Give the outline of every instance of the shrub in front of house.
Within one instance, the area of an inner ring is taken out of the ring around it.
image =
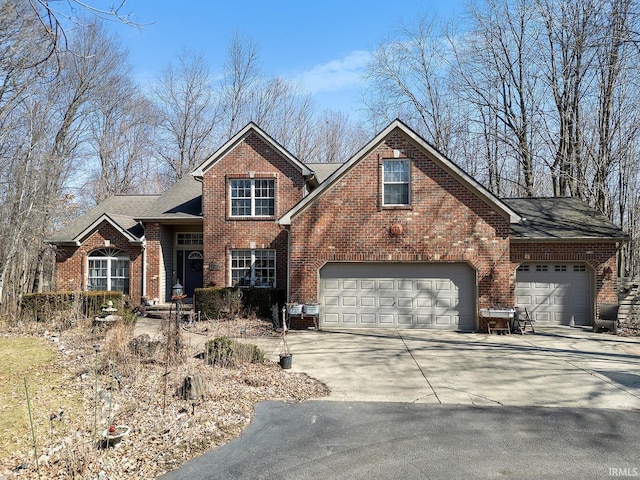
[[[232,318],[242,313],[255,313],[259,318],[270,319],[272,306],[277,304],[280,308],[286,302],[286,293],[284,289],[262,288],[240,288],[234,287],[214,288],[203,288],[195,290],[195,309],[210,318]]]
[[[238,342],[226,336],[220,336],[205,342],[205,362],[211,365],[218,365],[224,367],[232,365],[236,366],[251,363],[264,363],[265,358],[263,353],[256,345],[243,343]]]
[[[64,291],[60,292],[49,292],[26,294],[21,299],[22,318],[31,319],[41,322],[61,317],[77,317],[81,315],[87,317],[93,317],[99,314],[108,301],[112,301],[115,308],[119,308],[123,303],[123,296],[122,292],[102,291],[81,292]]]

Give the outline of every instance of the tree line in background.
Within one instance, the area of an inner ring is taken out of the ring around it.
[[[399,117],[498,196],[578,196],[591,204],[632,234],[633,240],[620,251],[620,266],[624,274],[638,274],[640,258],[635,248],[639,232],[638,164],[639,88],[639,12],[636,0],[484,0],[471,4],[460,26],[423,17],[380,45],[367,69],[362,109],[367,120],[356,125],[345,112],[318,111],[308,94],[289,80],[264,75],[260,67],[258,45],[237,34],[230,41],[222,72],[211,73],[202,55],[186,50],[149,86],[140,86],[133,78],[125,50],[100,22],[100,14],[78,20],[65,30],[43,1],[0,0],[0,219],[0,303],[11,310],[20,294],[48,288],[52,278],[53,250],[44,242],[51,232],[88,207],[118,193],[158,193],[189,172],[249,121],[255,122],[304,162],[344,161],[392,119]]]
[[[366,107],[370,121],[378,126],[395,117],[402,118],[498,196],[573,196],[583,199],[625,229],[633,239],[620,250],[619,263],[622,275],[638,275],[640,265],[638,249],[640,210],[638,167],[640,156],[638,129],[640,125],[640,12],[637,0],[478,0],[470,5],[465,20],[461,25],[439,22],[425,17],[401,29],[393,40],[385,42],[375,53],[368,71]]]

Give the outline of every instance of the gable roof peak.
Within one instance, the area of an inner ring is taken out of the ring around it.
[[[520,215],[513,209],[483,186],[476,180],[444,155],[401,120],[397,118],[391,122],[349,159],[344,163],[313,191],[297,204],[277,222],[282,226],[290,225],[292,220],[328,190],[391,134],[394,130],[398,129],[420,148],[427,153],[447,171],[454,176],[464,185],[475,192],[489,204],[499,211],[503,212],[509,219],[510,223],[518,223],[521,219]]]
[[[202,178],[207,171],[220,159],[236,147],[246,138],[252,133],[257,135],[266,143],[276,150],[284,158],[302,173],[303,176],[308,177],[314,173],[284,147],[263,130],[255,122],[251,121],[233,136],[219,148],[208,158],[197,167],[191,174],[197,178]]]

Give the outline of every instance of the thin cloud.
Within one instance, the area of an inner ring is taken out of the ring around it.
[[[345,57],[316,66],[296,76],[292,79],[303,86],[309,93],[314,94],[325,92],[333,92],[359,86],[362,82],[362,75],[366,66],[371,59],[371,52],[359,50],[351,52]]]

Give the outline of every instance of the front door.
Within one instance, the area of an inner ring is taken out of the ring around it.
[[[177,250],[177,280],[183,285],[185,294],[189,297],[193,297],[194,289],[203,287],[203,256],[201,250]]]

